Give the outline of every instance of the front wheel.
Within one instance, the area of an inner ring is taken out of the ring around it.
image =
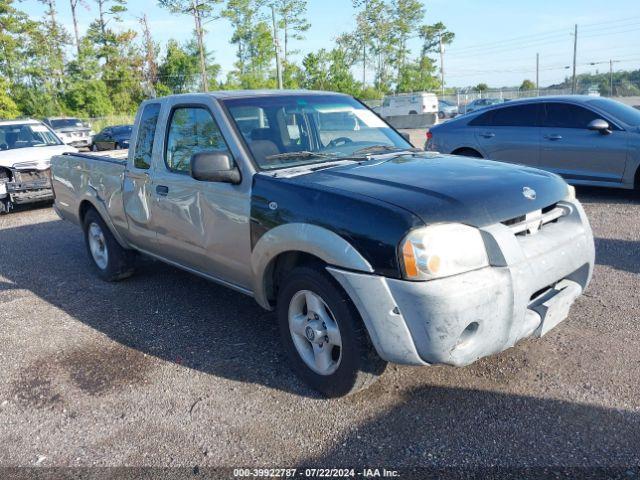
[[[328,397],[337,397],[352,394],[367,387],[383,373],[387,363],[380,358],[371,343],[359,314],[348,296],[323,269],[305,266],[296,268],[286,277],[279,291],[277,310],[281,339],[292,368],[300,378],[313,388]]]
[[[91,208],[84,218],[84,224],[85,242],[90,259],[98,276],[102,279],[109,282],[121,280],[130,276],[134,273],[135,253],[130,250],[124,249],[117,241],[99,214]]]

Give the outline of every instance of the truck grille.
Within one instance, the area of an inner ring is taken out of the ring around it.
[[[524,236],[536,234],[547,225],[556,222],[562,217],[568,215],[570,211],[569,207],[555,204],[540,210],[536,210],[521,216],[501,222],[510,229],[513,234],[517,236]]]

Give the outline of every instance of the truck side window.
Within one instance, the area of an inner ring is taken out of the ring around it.
[[[190,160],[193,155],[202,151],[224,153],[231,155],[221,133],[220,129],[208,110],[201,107],[179,107],[174,110],[171,117],[166,146],[165,161],[168,169],[175,172],[190,173]]]
[[[134,167],[142,169],[149,169],[151,164],[152,152],[157,122],[160,111],[160,103],[153,103],[145,106],[141,116],[140,121],[135,149],[134,160]],[[106,134],[108,132],[102,132]]]

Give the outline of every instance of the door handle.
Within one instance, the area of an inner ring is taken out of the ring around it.
[[[157,195],[162,196],[167,196],[169,192],[169,187],[167,186],[161,185],[157,185],[156,187],[156,191]]]
[[[545,139],[552,141],[555,141],[563,139],[561,135],[554,134],[552,135],[547,135],[546,134]]]
[[[487,138],[487,139],[496,137],[495,136],[495,133],[489,132],[485,132],[480,134],[483,138]]]

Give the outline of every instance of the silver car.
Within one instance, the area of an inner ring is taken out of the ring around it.
[[[640,188],[640,111],[611,99],[586,96],[560,96],[518,100],[472,113],[431,128],[427,135],[426,150],[484,158],[536,167],[559,174],[572,184],[625,188],[629,189]]]

